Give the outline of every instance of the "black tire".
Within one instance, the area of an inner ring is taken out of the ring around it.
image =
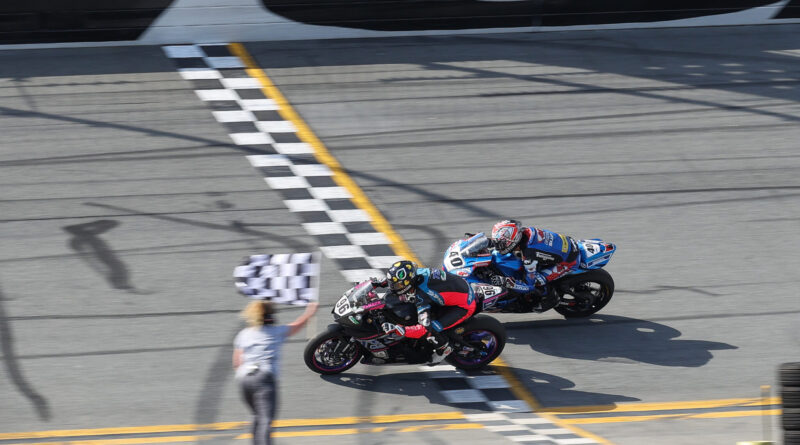
[[[784,438],[783,445],[800,445],[800,431],[784,431]]]
[[[501,323],[492,317],[480,314],[455,328],[455,332],[462,337],[464,341],[484,355],[477,357],[465,357],[459,354],[459,350],[454,350],[445,360],[455,367],[464,370],[474,370],[483,368],[487,366],[500,355],[504,348],[507,340],[506,330]],[[482,340],[489,340],[488,344]]]
[[[313,338],[306,346],[304,352],[304,361],[308,368],[315,372],[325,375],[337,374],[345,371],[357,364],[362,355],[361,349],[356,345],[349,345],[348,353],[331,357],[331,347],[336,346],[336,342],[343,342],[350,343],[350,338],[345,335],[337,325],[332,325],[325,331]],[[329,350],[320,350],[324,348]]]
[[[782,386],[787,387],[800,387],[800,362],[790,362],[781,364],[779,368],[779,380]]]
[[[610,274],[602,269],[596,269],[576,275],[567,277],[559,281],[556,285],[556,290],[559,294],[561,301],[554,309],[566,318],[576,318],[587,317],[599,311],[609,303],[614,293],[614,281]],[[569,306],[560,304],[564,301],[563,295],[571,295],[574,299]],[[589,287],[590,283],[598,285]]]
[[[800,408],[800,387],[782,387],[781,392],[782,406],[785,408]]]
[[[782,415],[782,421],[783,429],[789,431],[800,431],[800,408],[784,408]]]

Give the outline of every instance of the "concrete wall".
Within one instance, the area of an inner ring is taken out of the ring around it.
[[[155,44],[363,37],[379,36],[617,28],[728,25],[800,22],[800,0],[428,0],[7,0],[0,2],[0,44],[7,48],[46,44],[73,46],[81,41],[99,44]]]

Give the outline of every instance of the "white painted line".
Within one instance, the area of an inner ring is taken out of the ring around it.
[[[213,111],[212,113],[215,119],[219,122],[240,122],[255,121],[255,117],[252,112],[243,110],[231,110],[227,111]]]
[[[200,99],[204,101],[231,101],[238,100],[239,96],[232,90],[222,89],[210,89],[206,90],[195,90],[195,92]]]
[[[489,401],[488,403],[494,411],[503,412],[530,412],[531,408],[523,400],[516,400],[496,401]]]
[[[292,133],[297,131],[295,127],[291,122],[285,121],[258,121],[255,125],[259,130],[270,133]]]
[[[574,434],[573,432],[567,429],[561,428],[554,428],[546,429],[532,428],[533,431],[538,434],[549,435],[557,435],[570,434]]]
[[[168,58],[201,58],[206,56],[205,52],[200,48],[194,45],[177,45],[175,46],[164,46],[163,48]]]
[[[248,99],[246,100],[240,100],[240,104],[243,109],[251,111],[278,110],[279,107],[277,105],[272,99]]]
[[[314,187],[309,190],[310,194],[315,198],[320,199],[348,199],[352,197],[352,196],[346,188],[342,187]]]
[[[595,440],[587,438],[571,438],[567,439],[550,439],[560,445],[567,445],[588,444],[598,444]]]
[[[332,172],[329,167],[323,164],[302,164],[298,165],[296,164],[291,167],[292,172],[299,176],[307,177],[314,176],[331,176]]]
[[[493,432],[510,431],[529,431],[527,427],[520,425],[498,425],[494,426],[485,426],[486,429]]]
[[[221,83],[225,88],[236,89],[260,89],[261,85],[258,79],[247,77],[245,78],[225,78],[221,79]]]
[[[285,200],[284,202],[287,206],[291,212],[319,211],[325,211],[330,210],[328,206],[323,200],[311,199],[301,199],[299,200]]]
[[[268,177],[264,178],[266,183],[273,189],[283,189],[302,188],[306,188],[311,187],[307,180],[303,177],[290,176],[288,177]]]
[[[484,402],[489,401],[481,391],[473,389],[463,389],[461,390],[444,390],[440,391],[448,403],[461,403]]]
[[[551,441],[552,439],[546,436],[536,435],[521,435],[517,436],[507,436],[507,438],[513,441],[518,442],[544,441]]]
[[[385,273],[379,270],[375,269],[355,269],[353,270],[340,270],[340,271],[347,281],[354,282],[360,282],[370,278],[371,277],[381,277],[385,275]]]
[[[487,375],[483,376],[468,376],[467,378],[471,387],[478,389],[509,388],[509,383],[500,375]]]
[[[284,154],[313,154],[314,151],[311,145],[306,143],[277,143],[273,145],[277,152]]]
[[[355,245],[371,245],[390,244],[390,240],[388,238],[384,233],[380,232],[370,232],[368,233],[353,233],[347,234],[347,238]]]
[[[355,222],[364,221],[369,222],[371,220],[367,212],[361,209],[350,209],[348,210],[332,210],[328,212],[329,215],[334,222]]]
[[[315,223],[303,223],[302,226],[312,235],[336,234],[347,233],[346,227],[343,224],[335,222],[317,222]]]
[[[366,256],[366,253],[360,246],[344,245],[338,246],[320,246],[320,248],[325,255],[329,258],[361,258]]]
[[[468,420],[473,422],[496,421],[500,421],[511,420],[506,416],[502,414],[498,413],[481,413],[479,414],[465,414],[464,417]]]
[[[432,378],[447,377],[452,377],[451,373],[458,374],[454,376],[459,376],[463,377],[463,372],[451,365],[445,364],[439,364],[433,367],[427,366],[419,366],[418,368],[423,371],[429,374],[428,377]]]
[[[284,155],[276,154],[278,155],[254,155],[246,156],[251,165],[256,168],[261,167],[284,166],[291,165],[291,161]]]
[[[553,425],[551,421],[547,419],[540,417],[529,417],[527,418],[509,418],[508,420],[514,423],[525,425],[544,424],[549,424]]]
[[[245,145],[266,144],[270,144],[274,142],[272,138],[268,135],[263,133],[257,132],[259,133],[233,133],[229,134],[229,135],[236,145]]]
[[[204,59],[209,66],[213,68],[244,68],[244,65],[241,60],[237,57],[233,56],[227,57],[206,57]]]
[[[367,262],[373,267],[378,268],[388,268],[395,262],[403,260],[405,258],[398,256],[371,256],[366,258]]]
[[[183,68],[178,70],[183,79],[188,80],[215,79],[221,79],[222,77],[221,73],[216,70],[212,70],[205,68]]]

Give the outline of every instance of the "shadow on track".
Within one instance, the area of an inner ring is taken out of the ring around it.
[[[700,367],[708,363],[713,356],[711,351],[737,349],[737,347],[726,343],[698,340],[686,340],[676,339],[682,335],[680,331],[669,326],[655,322],[614,315],[598,314],[586,319],[558,320],[547,320],[533,324],[529,322],[514,322],[504,324],[509,331],[509,343],[530,345],[534,351],[552,356],[575,359],[627,363],[645,363],[662,366],[683,367]],[[567,327],[570,329],[554,329]]]
[[[549,410],[554,407],[583,406],[603,406],[612,409],[620,402],[636,402],[641,400],[637,398],[621,395],[590,392],[577,390],[574,381],[555,375],[532,370],[513,367],[509,368],[525,387],[543,404],[543,408]],[[546,400],[558,400],[557,405],[545,405]]]
[[[15,346],[15,342],[4,304],[5,298],[0,290],[0,350],[8,377],[12,384],[23,396],[29,400],[40,419],[48,422],[52,418],[50,406],[47,399],[35,390],[24,375],[19,362]]]
[[[449,404],[439,391],[452,388],[445,387],[451,379],[432,379],[423,372],[406,372],[404,373],[392,373],[376,376],[353,373],[345,373],[329,376],[321,376],[321,380],[362,391],[405,395],[410,397],[419,396],[424,396],[428,398],[431,404],[451,406],[456,410],[464,409],[464,404]],[[571,381],[562,377],[530,370],[517,368],[510,368],[533,394],[546,395],[548,399],[563,401],[563,405],[598,405],[613,406],[618,402],[638,401],[638,399],[622,395],[598,393],[574,390],[575,384]]]
[[[87,223],[65,226],[61,228],[74,236],[69,243],[70,248],[77,252],[83,260],[87,262],[89,266],[103,276],[114,289],[124,290],[134,293],[148,293],[146,292],[138,291],[130,281],[130,274],[124,262],[120,260],[108,243],[98,236],[120,225],[118,221],[101,219]]]

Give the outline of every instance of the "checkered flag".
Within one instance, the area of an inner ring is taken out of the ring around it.
[[[243,264],[235,268],[233,274],[237,290],[244,295],[251,298],[268,300],[277,303],[296,305],[306,305],[311,301],[318,300],[318,280],[320,268],[319,253],[297,253],[295,254],[276,254],[254,255],[246,258]]]

